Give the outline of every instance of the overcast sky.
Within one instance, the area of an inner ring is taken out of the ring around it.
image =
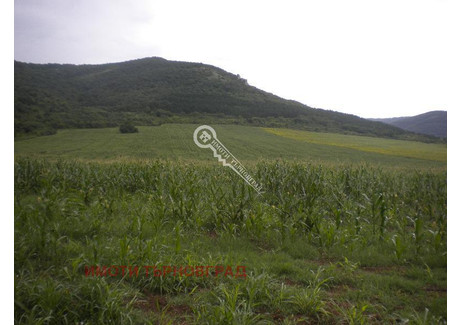
[[[252,85],[285,98],[293,99],[313,107],[335,110],[365,117],[386,117],[415,115],[432,110],[451,110],[459,108],[460,71],[459,58],[460,5],[458,0],[396,0],[374,1],[369,0],[257,1],[179,1],[59,0],[15,0],[15,59],[23,62],[91,64],[123,61],[145,57],[158,56],[168,59],[212,64],[243,77]]]

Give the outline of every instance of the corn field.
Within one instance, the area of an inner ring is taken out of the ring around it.
[[[21,158],[15,161],[15,320],[19,324],[144,324],[298,324],[321,323],[329,324],[404,323],[443,323],[446,317],[447,215],[447,171],[383,169],[366,165],[340,166],[281,161],[262,161],[249,168],[250,173],[262,185],[264,193],[259,195],[230,170],[216,164],[178,163],[157,160],[148,162],[106,163],[37,160]],[[87,277],[84,267],[95,265],[245,265],[247,273],[245,278],[166,276],[150,277]]]

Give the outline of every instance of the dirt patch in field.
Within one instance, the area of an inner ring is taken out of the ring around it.
[[[168,301],[166,297],[161,295],[145,294],[145,297],[136,301],[133,305],[133,307],[141,310],[146,313],[152,312],[155,313],[162,313],[164,312],[175,319],[175,324],[189,324],[186,320],[189,316],[193,314],[192,309],[187,305],[179,304],[175,305],[175,304],[168,305]]]
[[[423,289],[426,293],[428,296],[436,298],[443,297],[447,296],[447,288],[438,287],[438,286],[429,285],[424,287],[423,288]]]
[[[218,238],[218,234],[214,231],[211,231],[207,233],[207,236],[212,239],[216,239]]]
[[[145,298],[137,300],[133,305],[134,308],[137,308],[142,310],[145,312],[149,312],[151,311],[156,312],[160,312],[163,308],[167,306],[167,300],[164,296],[147,294]]]
[[[423,288],[425,291],[438,292],[447,292],[447,289],[446,288],[442,288],[434,286],[427,286]]]
[[[383,273],[387,273],[396,272],[402,274],[406,271],[406,268],[401,266],[367,266],[363,267],[360,267],[361,270],[368,272],[380,274]]]

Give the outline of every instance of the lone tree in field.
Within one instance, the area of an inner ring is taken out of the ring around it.
[[[138,130],[132,123],[128,122],[125,122],[121,124],[119,128],[120,133],[137,133],[138,131]]]

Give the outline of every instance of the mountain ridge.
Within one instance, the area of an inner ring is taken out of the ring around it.
[[[249,85],[245,79],[214,66],[201,63],[172,61],[156,57],[121,62],[90,65],[54,64],[38,64],[15,61],[15,135],[28,134],[53,134],[57,129],[68,128],[114,127],[127,120],[139,125],[158,125],[164,123],[200,123],[239,124],[256,126],[283,127],[315,131],[364,135],[390,138],[416,140],[428,142],[439,141],[434,137],[418,135],[383,123],[368,120],[352,115],[307,106],[292,100],[287,100]]]
[[[435,110],[413,116],[409,116],[386,118],[379,118],[369,119],[371,120],[380,122],[395,126],[405,130],[417,133],[422,134],[430,135],[442,138],[447,138],[447,111],[439,110]]]

